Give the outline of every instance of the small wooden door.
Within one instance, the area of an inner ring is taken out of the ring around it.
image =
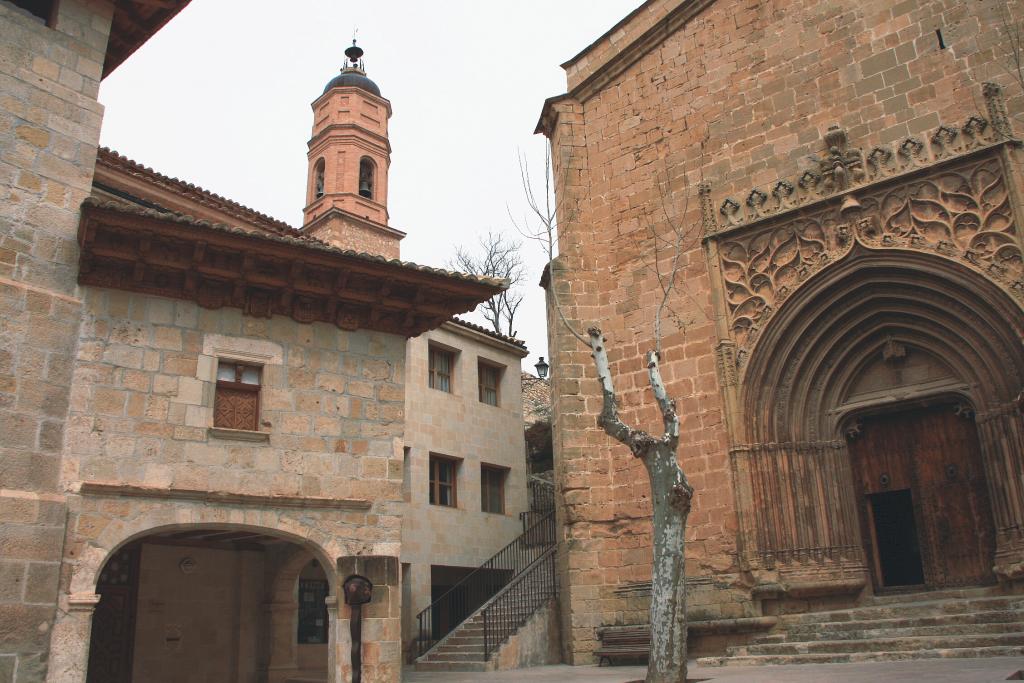
[[[93,616],[87,677],[87,683],[130,683],[132,676],[134,633],[140,550],[140,545],[132,544],[121,549],[108,560],[101,573],[96,590],[101,597]]]
[[[861,505],[862,532],[878,588],[923,584],[929,588],[982,584],[993,582],[994,531],[974,420],[958,415],[953,404],[863,418],[860,433],[849,446]]]

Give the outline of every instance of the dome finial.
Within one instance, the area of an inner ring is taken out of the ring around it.
[[[363,49],[357,46],[356,34],[359,32],[357,28],[353,33],[352,45],[345,50],[344,53],[348,59],[348,63],[345,64],[345,69],[356,69],[363,70],[363,66],[362,57],[364,53]]]

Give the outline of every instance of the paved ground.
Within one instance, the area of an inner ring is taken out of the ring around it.
[[[1010,675],[1024,669],[1024,657],[1007,658],[927,660],[871,663],[748,667],[690,667],[689,676],[693,679],[716,683],[925,683],[993,683],[1007,680]],[[511,671],[486,673],[418,672],[408,669],[403,673],[403,683],[572,683],[624,683],[643,679],[645,668],[632,666],[594,667],[547,666]]]

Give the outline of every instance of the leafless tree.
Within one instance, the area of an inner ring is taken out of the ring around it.
[[[1024,19],[1012,16],[1006,6],[1000,6],[997,11],[998,17],[998,30],[1000,37],[1000,51],[997,55],[997,61],[1000,67],[1013,82],[1018,97],[1024,97]],[[1012,111],[1009,115],[1019,122],[1024,124],[1024,111]]]
[[[515,338],[514,319],[523,298],[520,287],[526,276],[526,271],[521,254],[522,243],[493,232],[488,232],[486,236],[479,238],[479,251],[471,252],[461,247],[457,248],[455,258],[450,261],[449,266],[456,270],[477,275],[509,280],[508,288],[480,305],[481,313],[496,333]]]
[[[607,434],[629,448],[632,454],[644,463],[651,487],[653,513],[653,546],[652,593],[650,609],[651,645],[646,683],[685,683],[687,658],[686,630],[685,528],[694,492],[678,462],[680,423],[675,401],[669,397],[660,370],[663,314],[671,310],[671,300],[686,288],[681,277],[685,254],[698,245],[699,228],[684,226],[690,193],[686,187],[672,192],[667,168],[665,181],[655,177],[662,203],[663,221],[649,220],[647,240],[637,246],[643,263],[656,277],[661,295],[654,317],[653,348],[645,356],[649,384],[662,418],[662,435],[657,435],[625,424],[620,417],[607,350],[607,341],[598,325],[591,326],[584,335],[567,319],[554,282],[549,289],[552,302],[562,324],[576,339],[590,347],[602,393],[602,409],[596,422]],[[549,151],[546,158],[542,196],[534,191],[526,164],[520,159],[522,181],[529,211],[525,220],[513,223],[524,237],[540,242],[553,260],[557,235],[557,215],[573,217],[573,211],[556,203],[551,185],[552,174]],[[676,215],[671,206],[675,197],[683,197],[683,209]],[[668,227],[659,231],[658,224]]]

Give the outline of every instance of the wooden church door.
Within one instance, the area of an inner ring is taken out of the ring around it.
[[[858,492],[863,536],[877,588],[918,587],[935,588],[989,583],[993,581],[994,533],[976,429],[973,420],[958,414],[951,404],[863,418],[860,433],[849,446]]]

